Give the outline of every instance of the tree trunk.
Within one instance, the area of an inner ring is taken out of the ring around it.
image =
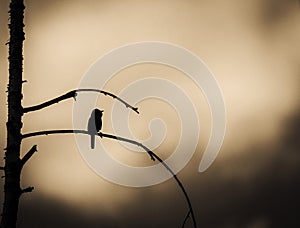
[[[10,32],[9,51],[9,73],[8,96],[8,110],[7,133],[7,144],[5,156],[5,166],[4,170],[5,174],[4,195],[4,200],[2,218],[0,228],[16,228],[19,200],[21,194],[20,181],[21,166],[20,157],[21,134],[22,122],[22,107],[21,103],[22,97],[22,70],[23,58],[22,54],[23,48],[23,42],[25,38],[25,35],[23,31],[24,23],[23,25],[24,11],[25,8],[23,0],[11,0],[10,7],[10,21],[9,28]]]

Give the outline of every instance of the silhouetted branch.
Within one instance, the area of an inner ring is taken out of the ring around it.
[[[179,179],[169,166],[157,155],[152,151],[148,148],[142,144],[136,141],[122,137],[117,136],[109,134],[101,133],[101,132],[97,134],[99,136],[126,142],[142,147],[150,156],[153,161],[156,159],[170,172],[182,191],[185,197],[188,204],[189,210],[188,216],[186,216],[185,221],[186,221],[190,213],[192,218],[193,222],[195,228],[196,226],[196,222],[195,218],[190,199],[183,185]],[[90,135],[89,131],[83,130],[49,130],[47,131],[41,131],[24,134],[22,136],[23,139],[31,137],[43,135],[58,134],[68,134],[72,133],[79,134],[85,134]]]
[[[104,137],[113,139],[126,142],[136,145],[143,148],[150,156],[151,160],[155,161],[155,156],[154,156],[155,154],[150,150],[142,144],[136,141],[122,137],[108,134],[105,134],[100,132],[99,135],[100,137]]]
[[[62,129],[64,130],[51,130],[34,132],[23,134],[22,137],[23,139],[26,138],[43,135],[60,134],[68,134],[72,133],[79,134],[84,134],[91,135],[89,134],[91,133],[86,130],[66,130]],[[140,143],[136,142],[136,141],[121,137],[113,135],[108,134],[104,134],[100,132],[99,134],[98,132],[98,136],[103,137],[109,138],[134,144],[141,147],[145,149],[150,156],[153,161],[155,160],[153,154],[153,152]]]
[[[189,217],[191,211],[189,210],[183,222],[182,227],[183,228],[184,228],[186,222]]]
[[[173,175],[173,179],[174,178],[181,189],[185,197],[188,204],[188,205],[193,222],[195,228],[196,228],[196,221],[195,217],[191,203],[191,202],[187,193],[183,185],[179,179],[176,175],[166,163],[159,157],[154,153],[151,150],[153,157],[154,157],[163,164],[168,171]]]
[[[78,89],[67,92],[66,94],[65,94],[58,97],[45,102],[38,105],[27,107],[23,108],[23,113],[25,113],[39,110],[52,105],[60,102],[61,101],[71,98],[72,98],[76,99],[77,93],[82,92],[95,92],[104,94],[106,96],[110,96],[115,99],[119,101],[125,105],[126,107],[131,109],[137,113],[139,114],[138,108],[136,107],[131,106],[131,105],[122,99],[117,96],[113,94],[102,90],[96,89]]]
[[[32,186],[25,188],[26,189],[21,189],[21,194],[26,193],[32,192],[34,189],[34,187],[30,187]]]
[[[69,99],[70,98],[74,98],[75,100],[76,94],[76,89],[65,94],[53,99],[49,101],[47,101],[41,104],[33,106],[23,108],[23,113],[25,113],[42,109],[49,106],[59,102],[63,100]]]
[[[91,134],[87,131],[85,130],[48,130],[46,131],[41,131],[33,132],[25,134],[22,134],[22,138],[24,138],[22,139],[36,136],[44,135],[59,134],[68,134],[72,133],[81,134],[89,134],[87,135]]]
[[[21,168],[22,170],[22,168],[28,160],[32,157],[35,152],[37,152],[37,145],[34,145],[24,156],[21,160],[20,162]]]

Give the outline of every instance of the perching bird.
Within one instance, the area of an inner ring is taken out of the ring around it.
[[[95,134],[96,136],[101,129],[102,127],[102,119],[103,111],[105,110],[94,109],[92,112],[88,122],[88,131],[91,137],[91,149],[94,149],[95,147]]]

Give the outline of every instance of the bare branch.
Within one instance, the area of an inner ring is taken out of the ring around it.
[[[84,130],[73,130],[69,129],[71,130],[53,130],[41,131],[33,132],[25,134],[22,135],[23,140],[25,138],[27,138],[37,136],[45,135],[58,134],[73,134],[71,133],[80,134],[91,134],[88,131]]]
[[[35,188],[31,186],[24,189],[21,189],[21,194],[26,193],[32,192],[34,189]]]
[[[115,95],[109,92],[97,89],[77,89],[76,92],[95,92],[104,94],[106,96],[110,96],[115,99],[119,101],[125,105],[127,109],[128,108],[129,108],[136,112],[138,115],[139,113],[138,108],[136,107],[131,106],[131,105],[122,99]]]
[[[80,134],[85,134],[90,135],[90,132],[89,132],[85,130],[67,130],[64,129],[60,130],[51,130],[34,132],[23,134],[22,137],[23,139],[26,138],[43,135],[60,134],[73,134],[71,133]],[[141,147],[145,149],[150,156],[152,161],[156,160],[155,159],[153,155],[153,152],[148,149],[140,143],[133,140],[132,140],[117,136],[108,134],[104,134],[100,132],[99,134],[98,132],[98,136],[103,137],[109,138],[134,144]]]
[[[102,132],[98,133],[98,136],[126,142],[142,147],[150,156],[152,160],[156,159],[170,172],[182,191],[188,204],[189,210],[189,215],[190,213],[193,221],[194,227],[196,227],[196,221],[193,209],[188,195],[183,185],[177,176],[172,170],[161,158],[148,148],[142,144],[136,141],[129,139],[109,134],[101,133]],[[86,134],[90,135],[89,131],[83,130],[49,130],[47,131],[41,131],[24,134],[22,136],[23,139],[35,136],[45,135],[56,134],[68,134],[72,133],[79,134]],[[186,217],[185,220],[187,219]]]
[[[76,89],[65,94],[51,100],[45,102],[41,104],[33,106],[23,108],[23,113],[25,113],[39,110],[54,104],[60,102],[60,101],[68,99],[73,97],[74,99],[76,96]]]
[[[149,155],[151,159],[151,160],[155,161],[155,158],[154,153],[142,144],[136,141],[122,137],[108,134],[105,134],[100,132],[99,135],[100,137],[104,137],[113,139],[126,142],[136,145],[143,148]]]
[[[183,228],[184,228],[186,222],[189,217],[190,213],[190,210],[189,210],[183,222],[182,227]]]
[[[185,197],[188,204],[189,209],[193,222],[195,228],[196,226],[196,221],[191,203],[191,202],[187,193],[183,185],[177,176],[172,170],[161,158],[148,148],[142,144],[133,140],[128,139],[111,135],[107,134],[100,134],[104,137],[110,138],[127,142],[134,144],[143,148],[150,156],[152,160],[153,160],[157,159],[172,175],[181,189]]]
[[[31,146],[33,147],[26,153],[22,159],[21,158],[20,165],[21,169],[22,169],[26,162],[32,157],[35,152],[37,152],[37,145],[33,145],[35,146]]]
[[[122,99],[117,96],[113,94],[102,90],[96,89],[77,89],[67,92],[67,93],[55,98],[40,104],[28,107],[23,108],[23,113],[26,113],[39,110],[47,107],[60,102],[61,101],[71,98],[73,98],[75,99],[77,95],[77,93],[82,92],[92,92],[101,93],[105,95],[106,96],[111,96],[112,98],[117,100],[124,104],[126,107],[131,109],[137,113],[139,114],[138,108],[136,107],[131,106],[131,105]]]
[[[5,167],[0,166],[0,170],[5,170]]]

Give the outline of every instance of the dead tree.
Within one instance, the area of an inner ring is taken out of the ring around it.
[[[23,43],[25,36],[23,29],[24,26],[23,21],[25,7],[23,1],[24,0],[12,0],[10,4],[10,21],[9,28],[10,32],[9,51],[9,72],[8,95],[8,109],[7,132],[7,145],[5,155],[5,167],[3,168],[5,173],[4,194],[4,201],[1,224],[1,228],[12,228],[16,227],[17,214],[18,210],[19,199],[22,193],[28,191],[32,191],[33,188],[21,189],[20,184],[21,165],[20,152],[20,147],[22,138],[21,134],[22,122],[22,107],[21,103],[22,97],[22,85],[23,57],[22,53],[23,49]]]

